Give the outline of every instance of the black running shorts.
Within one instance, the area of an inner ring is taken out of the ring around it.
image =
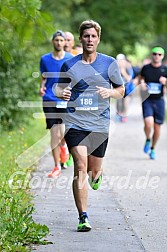
[[[47,129],[51,129],[53,125],[57,124],[61,124],[63,123],[63,119],[65,115],[66,111],[66,109],[64,108],[56,108],[56,103],[54,102],[43,102],[43,110],[45,114],[46,120],[46,127]]]
[[[66,129],[65,138],[66,142],[69,150],[70,151],[72,147],[79,146],[79,145],[84,146],[86,146],[88,151],[88,155],[90,155],[90,154],[97,157],[104,157],[108,142],[108,133],[93,132],[81,130],[77,130],[77,129],[72,128],[67,130]]]

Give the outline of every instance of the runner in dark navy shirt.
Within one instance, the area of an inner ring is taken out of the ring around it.
[[[146,141],[144,147],[144,152],[149,153],[150,159],[156,159],[155,151],[154,149],[160,135],[160,125],[163,124],[165,116],[165,102],[163,97],[165,88],[167,85],[167,67],[161,64],[163,59],[165,51],[162,47],[157,46],[157,47],[152,48],[151,52],[152,54],[152,59],[151,63],[143,66],[140,77],[140,81],[142,88],[142,97],[143,101],[142,106],[144,122],[144,130],[146,137]],[[153,135],[152,133],[153,130]]]

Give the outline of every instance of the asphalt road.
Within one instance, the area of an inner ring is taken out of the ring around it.
[[[157,160],[150,160],[148,155],[142,152],[145,139],[142,120],[140,98],[134,96],[129,108],[129,115],[126,123],[116,122],[114,120],[115,110],[114,105],[111,113],[113,118],[110,129],[110,139],[103,165],[104,173],[102,187],[97,191],[89,190],[88,205],[88,212],[93,231],[86,233],[79,233],[75,231],[78,223],[78,217],[72,194],[71,184],[73,171],[72,167],[62,171],[61,176],[56,180],[47,178],[47,174],[53,166],[53,161],[50,153],[41,158],[38,171],[34,173],[34,181],[41,181],[32,186],[32,191],[35,195],[34,200],[36,211],[34,214],[34,219],[41,224],[46,224],[50,229],[50,234],[46,238],[54,244],[35,246],[34,250],[41,252],[64,252],[68,251],[75,252],[89,251],[108,252],[138,252],[142,251],[155,252],[167,251],[167,219],[166,215],[167,211],[167,172],[166,168],[167,142],[167,126],[165,123],[162,127],[160,139],[156,147]]]
[[[129,116],[127,123],[123,124],[117,122],[115,129],[111,135],[108,151],[106,156],[105,169],[107,175],[114,176],[115,180],[112,185],[112,188],[116,195],[117,200],[123,207],[128,217],[128,221],[132,226],[147,251],[152,252],[167,251],[167,203],[167,166],[166,162],[167,152],[167,124],[162,125],[160,138],[156,148],[157,160],[150,160],[147,154],[143,153],[143,149],[145,138],[143,127],[143,122],[141,114],[140,98],[134,97],[130,105]],[[115,177],[119,177],[118,181]]]

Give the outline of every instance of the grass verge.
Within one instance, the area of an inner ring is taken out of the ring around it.
[[[31,244],[46,244],[49,242],[43,238],[49,233],[48,227],[34,222],[32,215],[34,208],[32,201],[32,197],[28,183],[23,188],[21,181],[24,181],[26,176],[27,171],[31,172],[34,167],[34,162],[30,162],[31,166],[20,167],[16,161],[20,157],[24,158],[24,153],[30,153],[34,157],[39,155],[43,151],[40,145],[36,143],[46,134],[45,125],[44,121],[32,119],[31,123],[16,130],[8,132],[3,131],[1,135],[0,154],[0,202],[0,208],[1,212],[0,217],[0,251],[16,251],[18,252],[31,251]],[[31,147],[36,144],[36,153],[31,153]],[[22,172],[17,173],[20,169]]]

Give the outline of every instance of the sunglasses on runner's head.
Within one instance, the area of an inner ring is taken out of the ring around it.
[[[163,55],[160,53],[153,53],[154,56],[158,55],[159,56]]]

